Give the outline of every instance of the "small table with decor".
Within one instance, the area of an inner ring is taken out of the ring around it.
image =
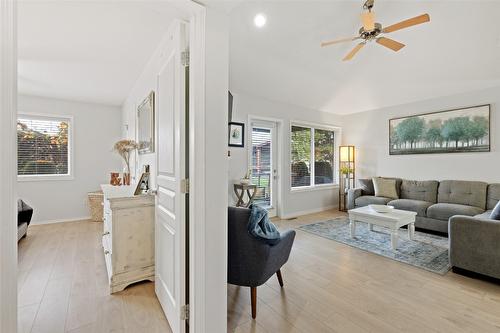
[[[236,207],[244,207],[248,208],[252,203],[254,200],[255,196],[257,192],[257,187],[256,185],[248,184],[234,184],[234,191],[238,199],[236,205]],[[246,202],[245,199],[245,192],[247,195],[248,199]]]

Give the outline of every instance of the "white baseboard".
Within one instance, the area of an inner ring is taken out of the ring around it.
[[[285,214],[281,214],[280,217],[282,219],[288,219],[297,217],[301,216],[320,212],[324,211],[338,208],[338,205],[329,205],[331,206],[326,206],[312,209],[294,212]]]
[[[91,220],[91,217],[89,216],[85,216],[87,217],[83,217],[64,219],[49,220],[43,221],[33,221],[29,224],[32,225],[44,225],[49,224],[60,223],[75,222],[80,221]]]

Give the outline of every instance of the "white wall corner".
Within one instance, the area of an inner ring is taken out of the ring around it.
[[[0,128],[0,156],[2,163],[0,163],[0,178],[2,182],[0,189],[0,313],[0,332],[17,332],[17,232],[16,177],[17,171],[16,160],[16,140],[17,81],[16,26],[16,1],[8,0],[0,0]]]

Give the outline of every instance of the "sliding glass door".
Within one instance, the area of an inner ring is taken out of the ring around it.
[[[252,184],[256,185],[257,187],[254,203],[262,206],[268,209],[270,217],[277,215],[277,184],[278,180],[277,159],[277,146],[276,141],[277,123],[266,121],[259,121],[255,120],[251,122],[251,143],[249,161],[249,167],[252,174]]]

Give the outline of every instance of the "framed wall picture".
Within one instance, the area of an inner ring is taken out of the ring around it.
[[[154,140],[155,132],[154,134],[155,122],[155,102],[154,104],[155,95],[153,90],[141,103],[138,107],[137,111],[138,119],[137,117],[138,129],[138,140],[139,146],[138,150],[139,154],[143,154],[154,153],[155,149],[155,144]]]
[[[483,105],[471,107],[430,113],[392,119],[389,120],[389,149],[390,155],[445,153],[482,152],[488,152],[491,150],[490,145],[490,105]]]
[[[229,125],[229,134],[228,145],[231,147],[244,147],[245,125],[244,123],[230,122]]]

